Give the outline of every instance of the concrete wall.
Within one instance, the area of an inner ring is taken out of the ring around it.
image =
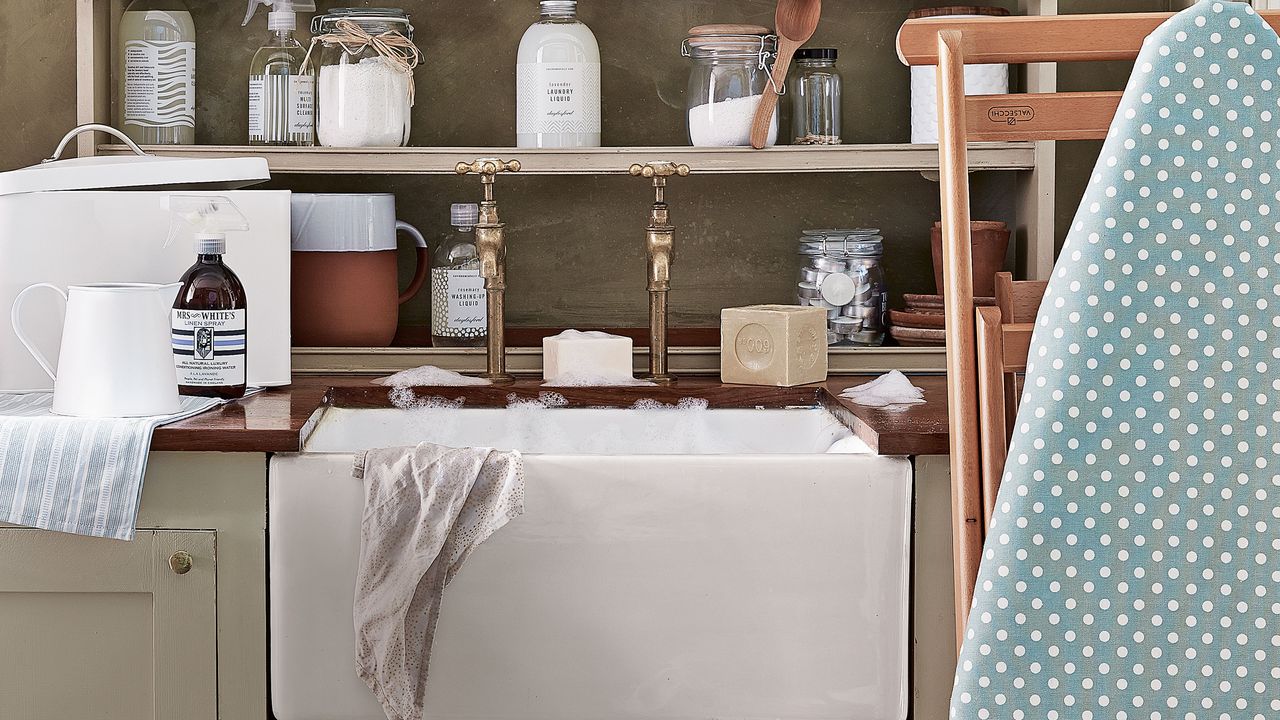
[[[915,173],[693,177],[673,183],[669,195],[679,235],[671,301],[676,325],[715,326],[722,306],[789,301],[797,264],[793,246],[801,228],[878,225],[886,236],[885,266],[893,304],[900,304],[902,292],[933,292],[927,229],[939,215],[937,185]],[[650,191],[633,179],[516,177],[501,180],[499,194],[510,232],[508,320],[515,325],[639,326],[645,324],[643,233]],[[396,3],[411,13],[427,62],[419,72],[412,144],[511,146],[514,140],[514,56],[521,32],[537,17],[535,0],[402,0]],[[604,68],[604,136],[609,145],[683,145],[684,95],[689,63],[679,55],[680,42],[689,26],[711,22],[771,23],[773,0],[583,0],[580,14],[600,39]],[[74,0],[0,0],[0,129],[0,170],[37,162],[74,123]],[[942,4],[925,0],[862,0],[828,4],[814,43],[840,48],[844,88],[845,142],[907,142],[908,71],[896,61],[893,36],[909,8]],[[243,6],[232,0],[188,0],[198,26],[198,138],[201,143],[242,144],[246,133],[244,77],[253,51],[265,33],[264,18],[242,29]],[[455,178],[279,176],[272,186],[311,191],[395,191],[401,217],[435,239],[447,231],[447,204],[477,199],[478,182]],[[1064,231],[1097,152],[1096,143],[1061,143],[1059,228]],[[974,218],[1011,220],[1012,174],[980,173],[974,176]],[[1121,87],[1128,70],[1123,64],[1063,66],[1062,90]],[[1164,9],[1170,0],[1061,0],[1062,12]],[[428,316],[425,294],[406,306],[402,324],[423,325]],[[401,274],[411,274],[412,256],[406,249]],[[321,2],[321,7],[366,3],[347,2]]]

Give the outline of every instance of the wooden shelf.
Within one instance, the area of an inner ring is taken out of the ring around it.
[[[577,149],[458,148],[431,147],[346,149],[342,148],[284,148],[233,146],[144,146],[145,150],[160,156],[206,158],[265,156],[272,173],[343,174],[452,175],[456,164],[486,157],[517,158],[523,163],[522,174],[547,175],[623,175],[632,163],[665,160],[690,164],[696,174],[840,173],[849,172],[937,171],[938,167],[937,145],[878,144],[817,147],[782,146],[759,151],[742,148],[632,147]],[[969,165],[974,170],[1032,170],[1037,165],[1034,143],[974,143],[969,148]],[[97,147],[100,154],[128,153],[126,146],[110,144]]]
[[[360,373],[391,373],[428,364],[459,372],[482,372],[485,366],[485,349],[433,348],[293,348],[293,372],[297,375]],[[919,372],[945,372],[945,348],[874,347],[870,348],[830,348],[829,353],[829,371],[832,376],[884,372],[891,370]],[[719,347],[672,347],[669,353],[669,365],[673,374],[689,376],[714,376],[720,373]],[[520,375],[537,375],[542,373],[542,348],[507,348],[507,370]],[[636,348],[634,355],[634,368],[637,373],[647,370],[647,348]]]

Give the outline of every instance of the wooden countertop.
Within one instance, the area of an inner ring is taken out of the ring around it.
[[[724,385],[712,379],[689,378],[667,387],[589,388],[554,388],[573,406],[628,406],[645,397],[672,404],[685,397],[705,398],[712,407],[777,407],[823,404],[850,426],[861,439],[880,455],[948,454],[948,444],[944,378],[937,376],[913,376],[911,380],[925,391],[926,404],[899,409],[877,409],[858,406],[836,397],[842,389],[872,379],[866,376],[832,378],[827,383],[791,388]],[[301,448],[307,423],[318,408],[327,403],[345,407],[389,407],[386,390],[370,384],[371,376],[300,376],[290,387],[271,389],[192,418],[156,429],[153,436],[152,451],[272,452],[298,452]],[[510,394],[533,399],[546,390],[536,378],[501,387],[450,387],[424,391],[450,399],[461,398],[470,407],[504,407]]]

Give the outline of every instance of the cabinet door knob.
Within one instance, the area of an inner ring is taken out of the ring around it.
[[[191,570],[193,566],[193,560],[191,555],[185,551],[176,551],[169,559],[169,565],[173,572],[180,575],[185,574]]]

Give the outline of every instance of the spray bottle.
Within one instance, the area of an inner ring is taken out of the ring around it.
[[[170,195],[163,198],[172,217],[166,248],[180,234],[193,236],[198,260],[183,275],[171,315],[172,343],[180,394],[228,399],[242,398],[246,388],[246,334],[247,308],[244,288],[239,278],[223,261],[228,231],[248,231],[247,219],[229,197]]]
[[[315,144],[315,76],[312,70],[302,68],[307,51],[294,36],[297,25],[296,11],[315,12],[313,0],[249,0],[247,13],[242,24],[247,26],[259,6],[269,6],[268,21],[271,39],[254,54],[249,75],[249,141],[251,145],[307,146]]]

